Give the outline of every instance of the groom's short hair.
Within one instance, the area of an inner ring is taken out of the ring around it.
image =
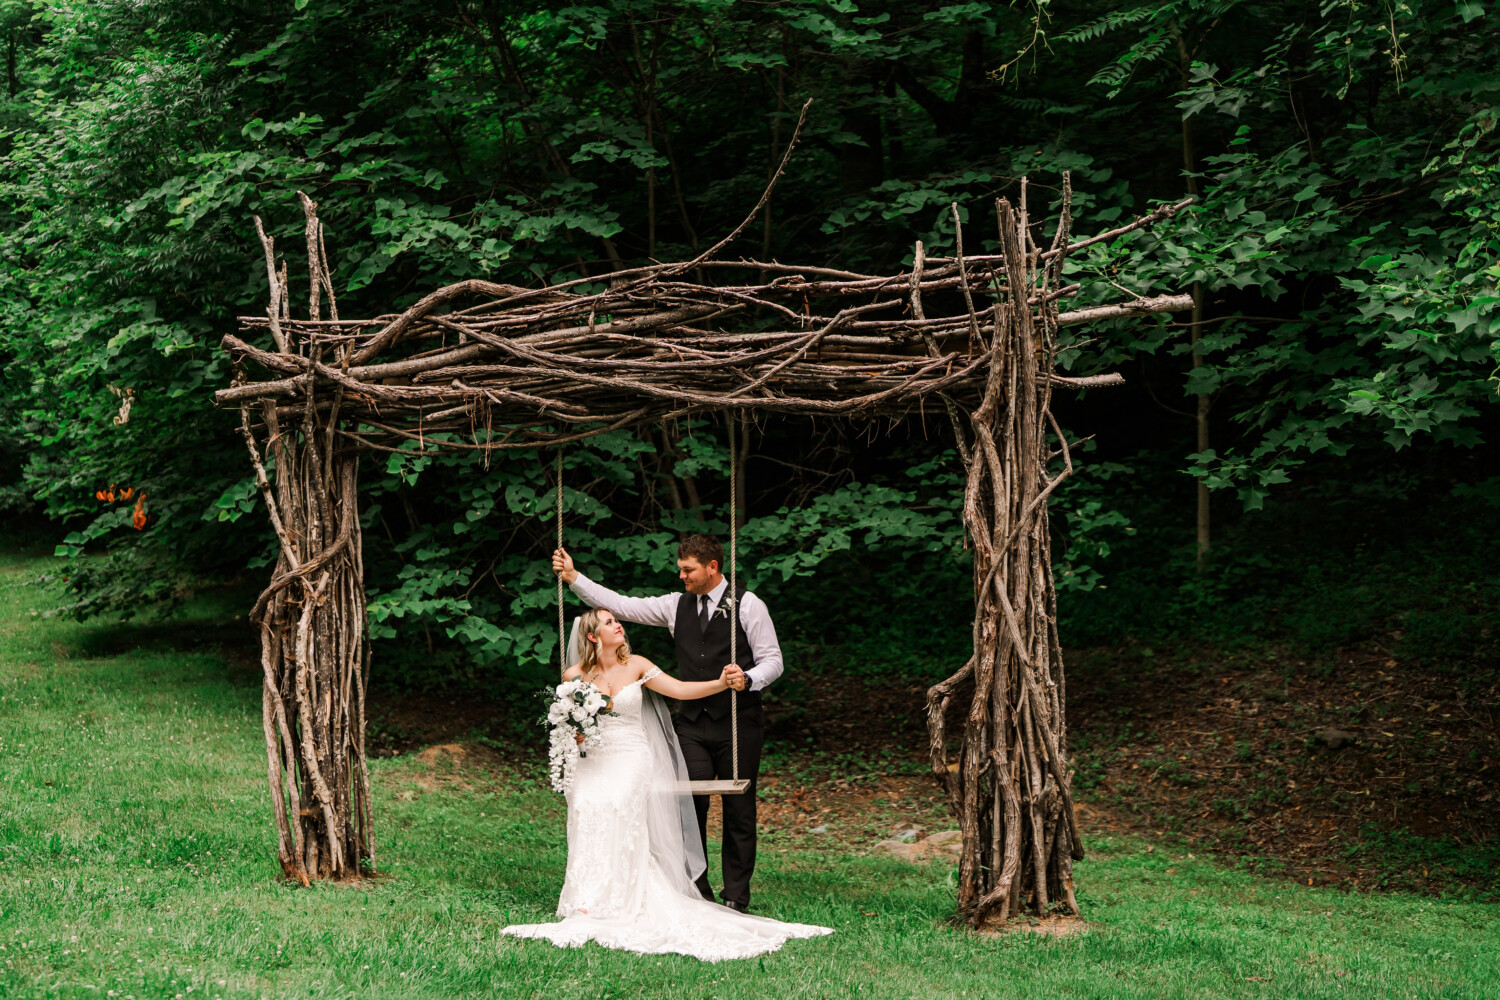
[[[723,565],[723,549],[721,543],[712,536],[694,532],[682,538],[678,546],[677,559],[694,558],[705,567],[712,561],[717,563],[721,569]]]

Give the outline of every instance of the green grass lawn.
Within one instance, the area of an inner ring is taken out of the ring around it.
[[[1186,857],[1179,848],[1127,838],[1095,838],[1077,876],[1089,931],[1065,940],[1026,934],[984,938],[951,927],[952,874],[940,864],[920,868],[837,849],[807,850],[767,830],[755,885],[759,913],[836,927],[833,937],[795,942],[762,959],[711,965],[682,957],[647,957],[500,938],[503,924],[549,920],[566,858],[560,799],[542,786],[475,768],[436,774],[411,757],[371,761],[381,879],[359,887],[291,888],[277,878],[259,713],[259,687],[253,668],[226,660],[213,641],[238,635],[231,610],[209,608],[155,625],[79,624],[43,616],[57,595],[31,582],[51,561],[6,554],[0,557],[0,997],[239,998],[276,997],[778,997],[1500,997],[1500,907],[1409,896],[1361,896],[1267,880]]]

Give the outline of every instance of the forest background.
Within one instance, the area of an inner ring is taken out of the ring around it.
[[[0,105],[0,505],[10,532],[56,545],[69,615],[131,618],[227,581],[259,582],[274,552],[233,417],[210,404],[230,373],[218,339],[266,303],[265,266],[249,219],[259,213],[284,248],[300,245],[299,188],[320,202],[343,317],[399,310],[435,287],[472,276],[533,286],[693,255],[735,227],[767,184],[804,100],[813,99],[803,142],[763,217],[730,254],[891,273],[908,264],[917,238],[933,252],[952,248],[955,203],[972,253],[990,248],[994,201],[1030,177],[1032,206],[1056,201],[1062,171],[1072,172],[1076,232],[1089,233],[1191,193],[1199,204],[1158,229],[1103,245],[1076,266],[1080,304],[1128,293],[1194,292],[1194,313],[1073,328],[1058,363],[1072,374],[1121,371],[1128,383],[1058,404],[1063,427],[1088,438],[1079,472],[1053,503],[1061,636],[1068,647],[1112,650],[1113,673],[1243,654],[1294,673],[1331,678],[1354,647],[1470,705],[1493,695],[1500,671],[1500,590],[1494,522],[1500,479],[1488,440],[1500,364],[1496,11],[1478,2],[929,3],[613,3],[552,9],[494,2],[2,2],[6,73]],[[958,514],[960,472],[943,419],[930,412],[887,427],[763,420],[747,439],[742,574],[772,605],[791,660],[804,677],[936,679],[966,658],[972,587]],[[381,455],[361,471],[376,688],[490,693],[550,676],[554,636],[550,455]],[[725,428],[706,421],[598,436],[564,454],[569,544],[585,570],[619,588],[668,587],[676,534],[727,528]],[[1462,804],[1494,762],[1492,745],[1467,757],[1447,788],[1412,790]]]

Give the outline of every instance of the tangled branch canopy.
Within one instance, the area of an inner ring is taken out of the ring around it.
[[[222,405],[274,400],[279,408],[329,410],[346,418],[335,433],[358,447],[389,450],[413,439],[425,448],[505,449],[545,447],[624,427],[717,409],[868,418],[905,415],[934,395],[972,409],[988,376],[1005,310],[1023,307],[1011,299],[1003,255],[962,255],[962,228],[955,256],[925,258],[919,243],[912,269],[885,276],[771,262],[702,259],[615,272],[604,291],[579,292],[580,281],[535,289],[471,279],[436,290],[400,314],[350,320],[338,318],[315,205],[304,196],[310,276],[309,319],[291,318],[285,265],[276,267],[274,244],[262,231],[273,303],[265,316],[241,318],[241,334],[223,341],[236,362],[236,384],[215,394]],[[1163,207],[1111,232],[1068,243],[1067,205],[1050,248],[1027,245],[1025,271],[1040,278],[1024,306],[1065,325],[1190,307],[1188,295],[1164,295],[1069,312],[1056,308],[1079,288],[1061,283],[1062,263],[1072,252],[1173,216],[1186,202]],[[1050,372],[1043,377],[1074,387],[1118,383],[1118,375],[1073,380]],[[249,380],[244,362],[262,367],[270,378]],[[268,332],[276,348],[254,346]],[[320,315],[325,293],[331,315]]]

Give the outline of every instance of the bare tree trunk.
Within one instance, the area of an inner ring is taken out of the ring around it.
[[[6,66],[6,72],[8,88],[8,94],[11,98],[15,97],[19,88],[19,82],[17,68],[18,63],[17,50],[18,46],[17,39],[18,29],[12,27],[8,34]]]
[[[773,116],[768,159],[768,181],[775,177],[782,145],[782,113],[785,106],[785,92],[786,70],[784,65],[776,68],[775,109]],[[773,212],[772,203],[768,201],[763,212],[761,260],[770,260],[772,256],[773,242]],[[782,44],[785,49],[787,42],[787,31],[783,26],[782,33]],[[766,271],[761,270],[761,283],[768,280]]]
[[[1211,546],[1211,522],[1210,491],[1205,481],[1201,478],[1196,481],[1196,558],[1200,569],[1206,564]],[[1199,346],[1204,315],[1204,295],[1201,283],[1195,282],[1192,286],[1191,364],[1194,370],[1201,368],[1204,362]],[[1201,393],[1196,396],[1196,449],[1199,454],[1210,449],[1210,431],[1209,416],[1211,408],[1211,396]]]
[[[1200,570],[1206,565],[1211,546],[1211,522],[1210,491],[1205,481],[1200,477],[1196,482],[1196,559]],[[1195,374],[1203,365],[1204,361],[1200,346],[1204,317],[1205,294],[1201,283],[1194,282],[1191,289],[1192,305],[1190,333],[1191,366]],[[1191,119],[1184,116],[1181,122],[1183,161],[1188,194],[1196,200],[1200,195],[1194,137]],[[1211,409],[1211,396],[1201,393],[1195,399],[1196,449],[1199,454],[1210,448],[1209,414]],[[1179,67],[1183,88],[1188,87],[1192,57],[1183,38],[1178,34]]]

